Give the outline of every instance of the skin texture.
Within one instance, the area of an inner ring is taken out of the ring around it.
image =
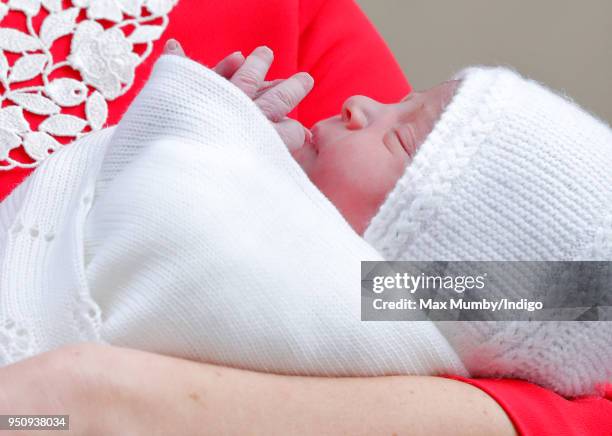
[[[364,96],[351,96],[343,105],[341,114],[318,123],[312,128],[313,140],[292,153],[311,180],[339,210],[357,233],[362,234],[384,200],[431,131],[446,106],[454,94],[459,82],[449,81],[423,92],[414,92],[397,104],[383,104]]]
[[[467,384],[443,378],[402,376],[394,377],[347,378],[292,377],[258,373],[199,363],[127,349],[93,344],[81,344],[65,347],[0,369],[0,414],[70,414],[70,434],[91,436],[114,434],[147,435],[187,434],[192,435],[336,435],[340,434],[363,435],[515,435],[513,426],[497,403],[480,390]],[[58,433],[40,431],[40,436]]]

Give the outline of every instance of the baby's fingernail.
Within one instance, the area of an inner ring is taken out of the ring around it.
[[[255,49],[253,53],[263,58],[272,59],[274,55],[273,56],[273,52],[269,47],[265,46],[260,46]]]
[[[314,78],[309,74],[305,72],[301,72],[296,75],[296,76],[304,86],[305,89],[310,90],[313,88],[314,84]]]
[[[174,39],[170,39],[165,43],[164,53],[175,54],[180,55],[184,55],[183,49],[182,48],[179,42]]]

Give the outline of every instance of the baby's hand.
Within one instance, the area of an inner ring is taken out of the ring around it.
[[[268,82],[265,79],[274,58],[272,50],[263,46],[257,48],[245,59],[241,53],[237,52],[231,54],[217,64],[213,69],[217,73],[230,81],[254,101],[263,113],[273,124],[279,135],[291,151],[301,147],[310,136],[310,132],[297,121],[286,116],[299,104],[312,89],[314,81],[308,73],[302,72],[294,75],[287,79],[281,79]],[[166,45],[165,53],[186,56],[178,41],[169,40]]]

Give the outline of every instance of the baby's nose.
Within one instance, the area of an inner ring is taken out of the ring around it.
[[[370,98],[365,96],[357,95],[349,98],[345,101],[342,107],[342,118],[348,128],[351,129],[356,130],[364,128],[373,120],[380,108],[381,104]]]

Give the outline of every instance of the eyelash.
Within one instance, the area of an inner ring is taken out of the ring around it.
[[[407,148],[408,146],[406,140],[403,138],[401,133],[400,132],[399,128],[395,128],[394,127],[393,132],[397,139],[400,145],[404,150],[407,154],[408,152]]]
[[[413,158],[416,151],[416,147],[415,142],[414,133],[410,125],[406,125],[402,127],[398,127],[394,128],[391,132],[395,135],[403,150],[405,152],[409,159]]]
[[[393,137],[397,140],[400,146],[400,147],[404,148],[400,137],[399,132],[395,127],[394,129],[387,131],[383,137],[383,142],[390,153],[394,154],[393,150],[395,147],[390,142],[394,140]]]

